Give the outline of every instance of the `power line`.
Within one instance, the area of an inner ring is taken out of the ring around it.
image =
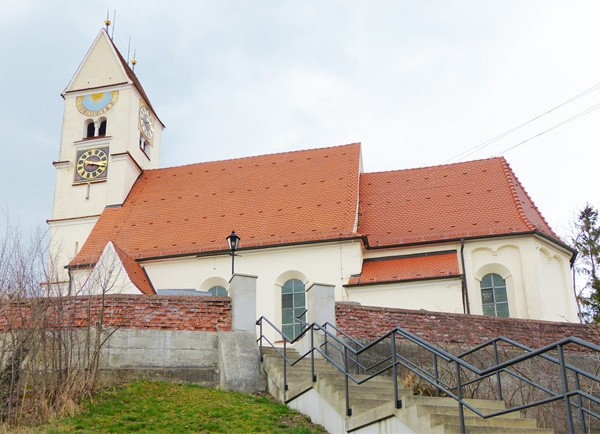
[[[599,103],[581,112],[574,116],[551,127],[517,144],[503,150],[492,156],[496,157],[501,155],[517,147],[538,137],[546,133],[564,125],[570,122],[588,114],[600,108],[600,103]]]
[[[527,121],[477,145],[443,162],[442,164],[459,161],[488,146],[504,137],[525,126],[558,109],[600,88],[600,82],[590,88],[567,100],[555,107]],[[508,150],[512,149],[559,126],[563,125],[580,116],[576,114],[576,117],[572,118],[545,131],[510,148]],[[587,110],[585,113],[581,114],[581,116],[587,114]]]

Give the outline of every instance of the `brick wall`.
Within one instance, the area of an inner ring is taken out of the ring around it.
[[[470,315],[362,306],[349,303],[336,303],[336,318],[338,329],[357,339],[373,340],[399,326],[430,342],[443,345],[449,344],[454,345],[475,346],[499,336],[504,336],[533,348],[538,348],[569,336],[574,336],[600,345],[600,326],[508,318],[504,318]]]
[[[131,329],[178,330],[205,331],[231,331],[230,301],[228,297],[167,296],[153,295],[115,295],[104,296],[103,326],[109,328],[119,327]],[[0,305],[0,331],[24,326],[29,327],[43,318],[49,328],[61,324],[68,327],[85,327],[89,324],[96,327],[101,317],[103,304],[100,297],[66,297],[61,299],[52,298],[25,300]]]

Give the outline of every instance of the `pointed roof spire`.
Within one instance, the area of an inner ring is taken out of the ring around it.
[[[122,84],[130,84],[135,87],[143,99],[155,115],[157,115],[146,93],[137,77],[133,71],[129,66],[109,36],[108,32],[103,27],[100,31],[71,80],[63,92],[63,96],[71,92],[86,90],[98,89],[104,87]]]

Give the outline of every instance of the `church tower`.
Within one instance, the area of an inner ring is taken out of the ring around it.
[[[73,77],[62,94],[64,105],[63,123],[58,161],[53,163],[56,168],[56,179],[52,219],[48,220],[51,239],[51,258],[61,268],[69,263],[83,245],[103,210],[108,206],[121,206],[137,178],[144,170],[158,168],[162,130],[164,129],[140,83],[115,46],[106,31],[102,28]]]

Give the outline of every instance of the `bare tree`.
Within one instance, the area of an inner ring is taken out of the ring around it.
[[[0,235],[0,432],[3,423],[7,426],[18,426],[27,423],[42,423],[54,417],[72,414],[77,408],[82,398],[92,393],[97,381],[101,348],[119,326],[114,326],[108,331],[104,328],[106,295],[118,290],[122,269],[114,258],[110,257],[88,274],[82,283],[73,282],[72,289],[78,296],[69,295],[64,291],[65,287],[59,276],[63,275],[48,254],[46,234],[39,230],[27,241],[18,228],[7,221],[5,232]]]

